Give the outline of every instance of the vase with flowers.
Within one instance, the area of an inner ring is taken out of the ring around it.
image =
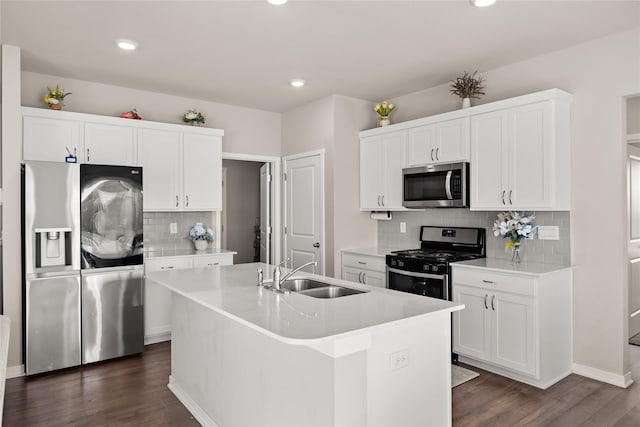
[[[199,126],[204,124],[205,122],[205,118],[202,114],[201,112],[194,110],[189,110],[184,114],[182,118],[183,122],[189,124],[193,126]]]
[[[196,223],[192,228],[189,233],[188,239],[193,241],[196,250],[205,250],[210,242],[214,241],[214,233],[212,229],[203,225],[203,223]]]
[[[477,76],[478,70],[470,74],[465,71],[463,76],[457,78],[451,82],[451,92],[459,97],[463,100],[462,104],[462,108],[467,108],[471,106],[471,98],[479,99],[481,95],[485,95],[483,84],[484,80],[481,76]]]
[[[520,248],[522,240],[532,237],[537,227],[532,223],[536,216],[530,215],[528,216],[523,213],[521,214],[517,212],[509,211],[511,212],[503,212],[498,214],[493,226],[494,237],[503,236],[501,237],[508,240],[505,245],[505,249],[512,248],[512,262],[517,263],[521,263]]]
[[[389,115],[394,111],[396,107],[391,103],[385,100],[381,103],[375,105],[374,110],[378,115],[378,127],[382,127],[390,124],[390,120]]]
[[[63,100],[64,102],[65,97],[71,95],[71,92],[66,93],[63,89],[61,90],[57,84],[55,89],[48,88],[48,94],[44,98],[44,103],[48,105],[50,109],[57,110],[61,110],[63,105],[64,105]]]

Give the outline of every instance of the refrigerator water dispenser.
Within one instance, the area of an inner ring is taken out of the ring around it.
[[[36,250],[35,253],[36,258],[35,263],[36,268],[71,265],[71,247],[70,243],[72,230],[69,228],[61,228],[57,229],[35,229]]]

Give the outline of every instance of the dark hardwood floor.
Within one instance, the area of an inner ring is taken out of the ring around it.
[[[127,358],[30,378],[15,378],[7,381],[4,409],[4,426],[195,426],[199,425],[166,387],[170,370],[170,344],[162,343],[146,347],[144,355]],[[608,426],[640,426],[640,381],[625,390],[573,374],[545,391],[470,367],[481,373],[479,377],[453,389],[453,426],[584,426],[601,427]],[[640,378],[640,347],[629,346],[633,378]]]

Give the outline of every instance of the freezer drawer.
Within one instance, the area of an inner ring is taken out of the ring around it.
[[[80,273],[70,276],[26,279],[25,284],[25,330],[25,370],[27,375],[45,372],[79,365],[81,361],[80,336]]]
[[[143,352],[144,341],[142,277],[144,273],[142,269],[131,270],[105,271],[92,274],[82,274],[82,363],[90,363]]]

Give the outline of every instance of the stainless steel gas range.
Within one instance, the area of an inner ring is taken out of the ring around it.
[[[485,257],[485,228],[422,226],[420,230],[420,249],[398,251],[386,256],[388,288],[420,295],[442,299],[451,300],[450,263],[453,262]]]

